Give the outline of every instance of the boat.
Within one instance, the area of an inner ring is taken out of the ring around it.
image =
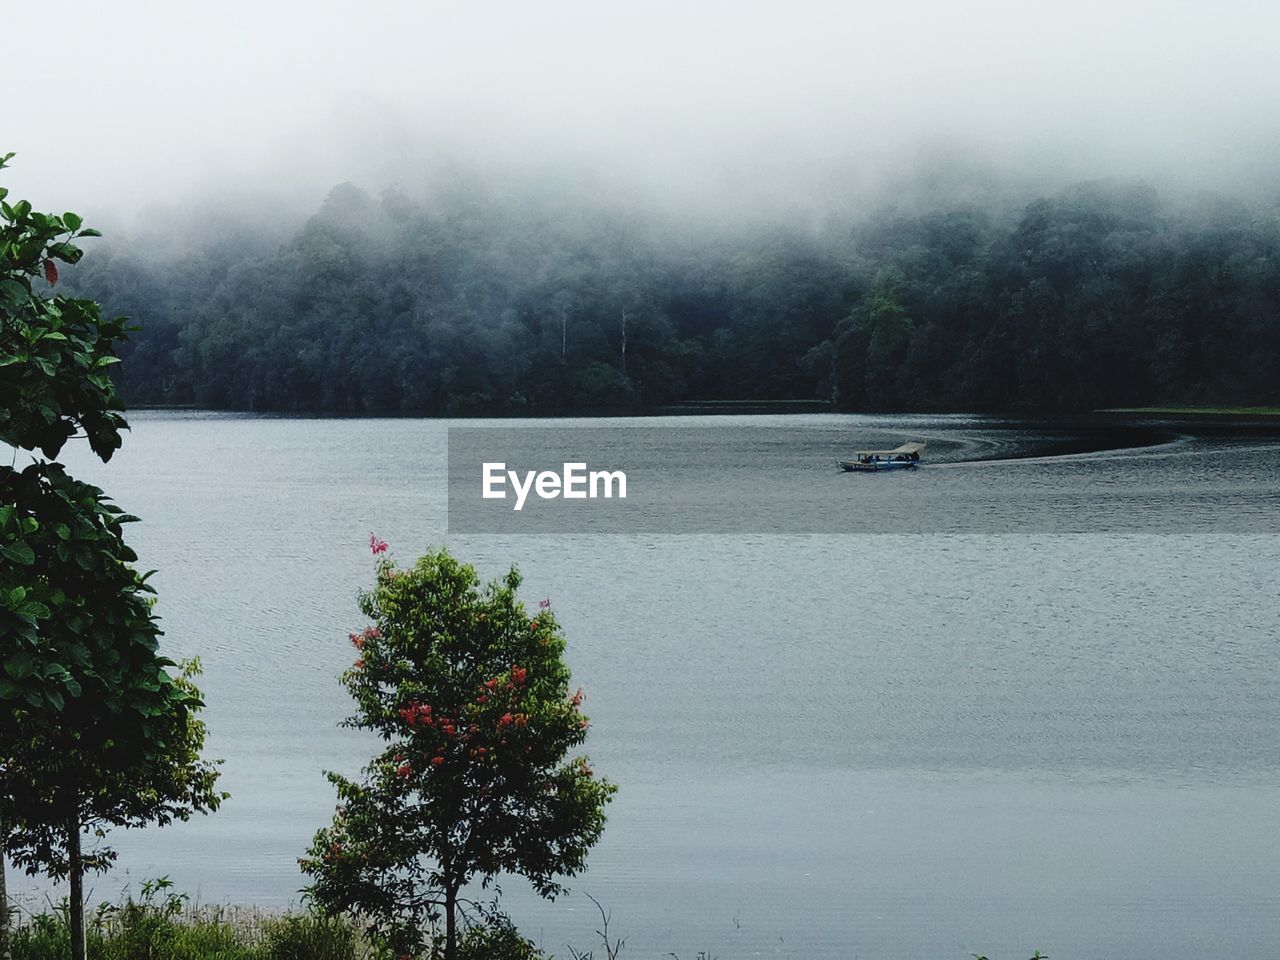
[[[912,469],[917,467],[926,448],[926,443],[906,442],[898,447],[886,450],[864,450],[856,452],[852,460],[838,459],[837,464],[842,470],[850,472],[867,472],[898,469]]]

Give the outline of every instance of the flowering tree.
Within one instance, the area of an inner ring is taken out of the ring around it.
[[[565,643],[546,600],[532,618],[516,596],[522,578],[514,568],[502,579],[481,587],[475,570],[441,550],[422,557],[412,568],[398,569],[386,555],[386,543],[371,536],[371,549],[378,558],[376,587],[360,596],[360,608],[374,623],[350,638],[359,655],[342,679],[358,706],[348,725],[378,732],[386,746],[366,767],[361,784],[329,772],[340,802],[332,825],[318,832],[301,866],[314,880],[308,893],[330,912],[349,911],[364,918],[370,933],[402,955],[418,954],[430,943],[433,956],[441,952],[435,924],[444,920],[443,958],[456,958],[461,889],[474,878],[486,884],[502,871],[525,876],[542,896],[551,898],[563,890],[556,877],[577,874],[605,824],[604,808],[617,788],[595,777],[587,759],[568,755],[585,740],[588,722],[581,712],[582,692],[569,693],[570,673],[562,658]]]
[[[53,459],[71,437],[82,436],[105,462],[121,444],[123,406],[109,376],[117,344],[127,337],[124,319],[102,319],[92,300],[49,295],[59,279],[58,263],[75,264],[82,256],[76,240],[97,235],[72,212],[60,216],[36,212],[25,200],[11,204],[0,187],[0,442],[31,455],[30,465],[0,467],[0,729],[0,891],[6,853],[27,870],[69,878],[73,959],[82,960],[85,954],[82,879],[85,870],[106,868],[113,856],[108,849],[81,850],[84,831],[167,822],[216,808],[224,795],[215,791],[216,765],[200,759],[205,730],[197,715],[203,704],[192,679],[196,666],[171,674],[174,663],[156,653],[160,631],[152,612],[152,590],[132,565],[137,558],[121,536],[128,517],[97,488],[74,479]],[[0,956],[8,928],[0,899]],[[0,156],[2,169],[12,155]]]

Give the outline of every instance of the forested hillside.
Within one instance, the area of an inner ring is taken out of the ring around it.
[[[651,407],[693,399],[830,399],[846,410],[1070,410],[1163,403],[1276,404],[1280,402],[1280,227],[1276,212],[1216,198],[1168,204],[1147,186],[1088,183],[1001,214],[941,204],[931,212],[879,212],[857,220],[718,227],[597,203],[461,194],[428,205],[391,191],[376,198],[349,184],[335,188],[317,213],[279,244],[245,227],[167,254],[116,241],[93,251],[70,282],[141,324],[122,366],[122,387],[131,404],[188,404],[245,410],[440,413]]]

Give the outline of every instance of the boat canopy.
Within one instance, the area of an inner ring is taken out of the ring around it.
[[[866,458],[868,459],[878,457],[884,459],[901,456],[918,459],[924,452],[926,448],[926,443],[907,442],[894,449],[880,450],[864,450],[856,452],[856,456],[860,459]]]

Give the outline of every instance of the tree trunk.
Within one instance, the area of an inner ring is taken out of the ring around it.
[[[628,320],[626,311],[624,310],[621,317],[621,365],[624,376],[627,374],[627,362],[626,358],[627,340],[627,322]]]
[[[457,906],[457,887],[449,886],[446,890],[445,910],[446,916],[446,933],[445,960],[456,960],[457,952],[456,910]]]
[[[7,835],[4,826],[0,823],[0,960],[11,960],[9,933],[10,929],[7,890],[5,872],[6,866],[2,841]]]
[[[72,960],[86,960],[86,937],[84,915],[83,870],[81,847],[81,830],[78,815],[73,815],[68,822],[67,831],[67,843],[70,889],[69,926]]]

